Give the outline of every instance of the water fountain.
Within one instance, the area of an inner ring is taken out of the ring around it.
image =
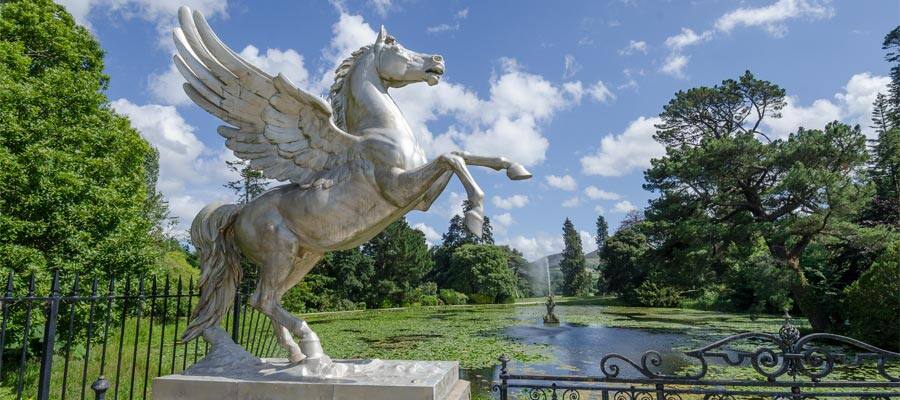
[[[549,268],[549,263],[545,263],[547,275],[547,283],[548,289],[547,300],[545,304],[547,309],[547,314],[543,318],[544,324],[560,324],[559,318],[555,315],[554,311],[556,304],[554,300],[553,294],[551,286],[551,280]]]

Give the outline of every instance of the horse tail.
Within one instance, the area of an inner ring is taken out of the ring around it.
[[[240,251],[235,242],[233,225],[240,210],[241,205],[214,203],[203,208],[193,220],[190,231],[190,235],[197,252],[201,270],[201,274],[198,284],[200,299],[192,314],[190,322],[181,338],[182,342],[187,342],[195,338],[208,328],[219,324],[233,301],[235,292],[242,278],[242,272],[240,264]]]

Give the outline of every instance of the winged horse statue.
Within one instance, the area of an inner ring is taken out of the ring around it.
[[[317,336],[304,321],[288,312],[279,304],[282,296],[309,272],[326,252],[358,247],[413,209],[427,211],[455,174],[461,180],[472,208],[464,215],[467,229],[479,236],[482,228],[484,195],[467,168],[468,164],[503,170],[512,180],[528,179],[532,175],[521,165],[500,157],[477,156],[464,152],[449,152],[429,161],[388,89],[419,82],[438,85],[445,69],[443,57],[408,51],[382,27],[374,43],[355,51],[338,66],[328,101],[297,87],[281,74],[273,77],[240,57],[217,37],[201,14],[184,7],[179,10],[180,27],[173,32],[177,52],[173,61],[185,79],[184,90],[197,105],[227,123],[217,129],[229,149],[266,177],[287,183],[266,192],[247,204],[209,204],[192,221],[190,234],[201,264],[200,300],[182,337],[186,342],[200,335],[214,344],[223,337],[215,331],[231,305],[241,277],[240,256],[246,257],[259,267],[258,282],[249,303],[271,319],[279,345],[288,350],[290,361],[328,361]]]

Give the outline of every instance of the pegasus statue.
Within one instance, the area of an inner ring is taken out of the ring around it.
[[[484,193],[466,167],[471,164],[504,171],[511,180],[529,179],[532,175],[521,165],[500,157],[479,156],[459,151],[443,154],[430,161],[388,90],[419,82],[437,85],[446,69],[441,55],[427,55],[406,49],[382,27],[374,43],[358,49],[338,66],[327,101],[294,85],[283,75],[271,76],[239,56],[219,39],[199,12],[183,7],[179,11],[180,28],[174,28],[175,65],[185,79],[184,90],[197,105],[226,123],[217,129],[231,151],[268,178],[285,182],[245,204],[209,204],[192,221],[190,234],[201,264],[200,300],[181,339],[189,341],[200,335],[213,344],[224,339],[218,326],[231,305],[242,274],[240,259],[244,256],[259,267],[257,285],[248,303],[271,319],[278,344],[288,351],[290,362],[313,361],[330,362],[317,337],[306,322],[284,310],[280,298],[309,272],[326,252],[356,248],[413,209],[427,211],[454,175],[462,182],[472,208],[463,216],[468,230],[479,236],[482,230]]]

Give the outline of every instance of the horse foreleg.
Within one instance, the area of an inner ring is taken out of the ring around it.
[[[383,195],[392,203],[402,209],[411,209],[424,200],[429,196],[434,200],[446,184],[434,186],[450,171],[457,175],[467,192],[467,198],[471,205],[471,209],[467,211],[465,216],[467,228],[474,234],[480,236],[483,222],[483,192],[469,172],[462,157],[451,153],[446,153],[424,165],[411,170],[404,170],[397,168],[385,169],[380,171],[376,170],[376,179]]]
[[[528,171],[520,164],[512,162],[504,157],[493,157],[474,155],[470,153],[462,151],[456,151],[452,153],[463,158],[467,164],[472,165],[488,167],[498,171],[504,169],[507,171],[508,178],[512,180],[520,180],[532,178],[532,174]]]
[[[428,211],[433,203],[434,203],[446,187],[450,179],[453,175],[453,171],[445,171],[436,182],[433,183],[427,190],[424,195],[422,200],[417,204],[416,209],[422,211]]]

